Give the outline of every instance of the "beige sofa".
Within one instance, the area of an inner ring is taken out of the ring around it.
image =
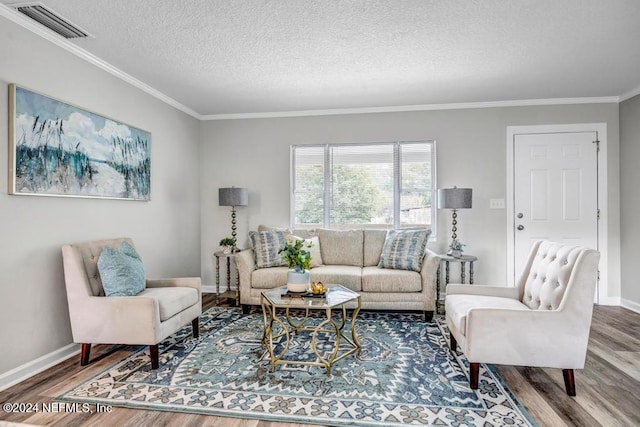
[[[436,306],[435,280],[439,262],[438,255],[426,249],[420,272],[407,270],[382,268],[378,267],[386,235],[386,230],[356,230],[344,231],[320,229],[313,234],[303,231],[294,231],[295,236],[308,238],[314,235],[318,236],[322,265],[310,269],[311,281],[321,281],[326,284],[340,284],[361,294],[362,308],[377,310],[401,310],[422,311],[427,321],[431,320]],[[249,305],[260,305],[260,295],[263,290],[285,285],[288,267],[284,266],[264,268],[257,268],[253,248],[238,253],[235,258],[240,280],[240,301],[245,312],[249,312]]]

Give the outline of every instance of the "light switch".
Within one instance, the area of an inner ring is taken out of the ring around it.
[[[505,207],[505,200],[503,199],[490,199],[490,209],[504,209]]]

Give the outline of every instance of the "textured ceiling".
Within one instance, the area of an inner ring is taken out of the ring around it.
[[[640,1],[636,0],[390,0],[386,1],[360,0],[40,0],[44,4],[96,37],[71,42],[203,116],[213,115],[379,107],[560,98],[624,96],[640,89]]]

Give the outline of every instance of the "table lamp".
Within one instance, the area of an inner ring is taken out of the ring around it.
[[[248,189],[232,187],[230,188],[219,188],[219,206],[231,206],[232,230],[232,238],[236,241],[237,230],[236,223],[236,206],[248,206]],[[239,251],[235,243],[232,252],[237,252]]]
[[[456,229],[457,221],[457,209],[467,209],[472,208],[472,188],[458,188],[455,185],[454,188],[438,189],[438,209],[452,209],[452,241],[457,239]]]

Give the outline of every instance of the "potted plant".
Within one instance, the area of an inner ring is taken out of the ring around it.
[[[462,255],[463,248],[466,244],[462,244],[459,240],[455,239],[453,239],[449,245],[450,251],[449,253],[455,258],[460,258]]]
[[[287,287],[290,292],[304,292],[308,289],[310,281],[310,276],[309,271],[311,260],[311,253],[305,249],[305,240],[288,240],[284,247],[277,251],[287,263],[289,268],[287,276]],[[312,242],[307,242],[306,247],[307,249],[312,246]]]
[[[222,239],[221,239],[219,243],[223,250],[223,253],[228,254],[232,253],[234,251],[236,243],[236,238],[226,237]]]

